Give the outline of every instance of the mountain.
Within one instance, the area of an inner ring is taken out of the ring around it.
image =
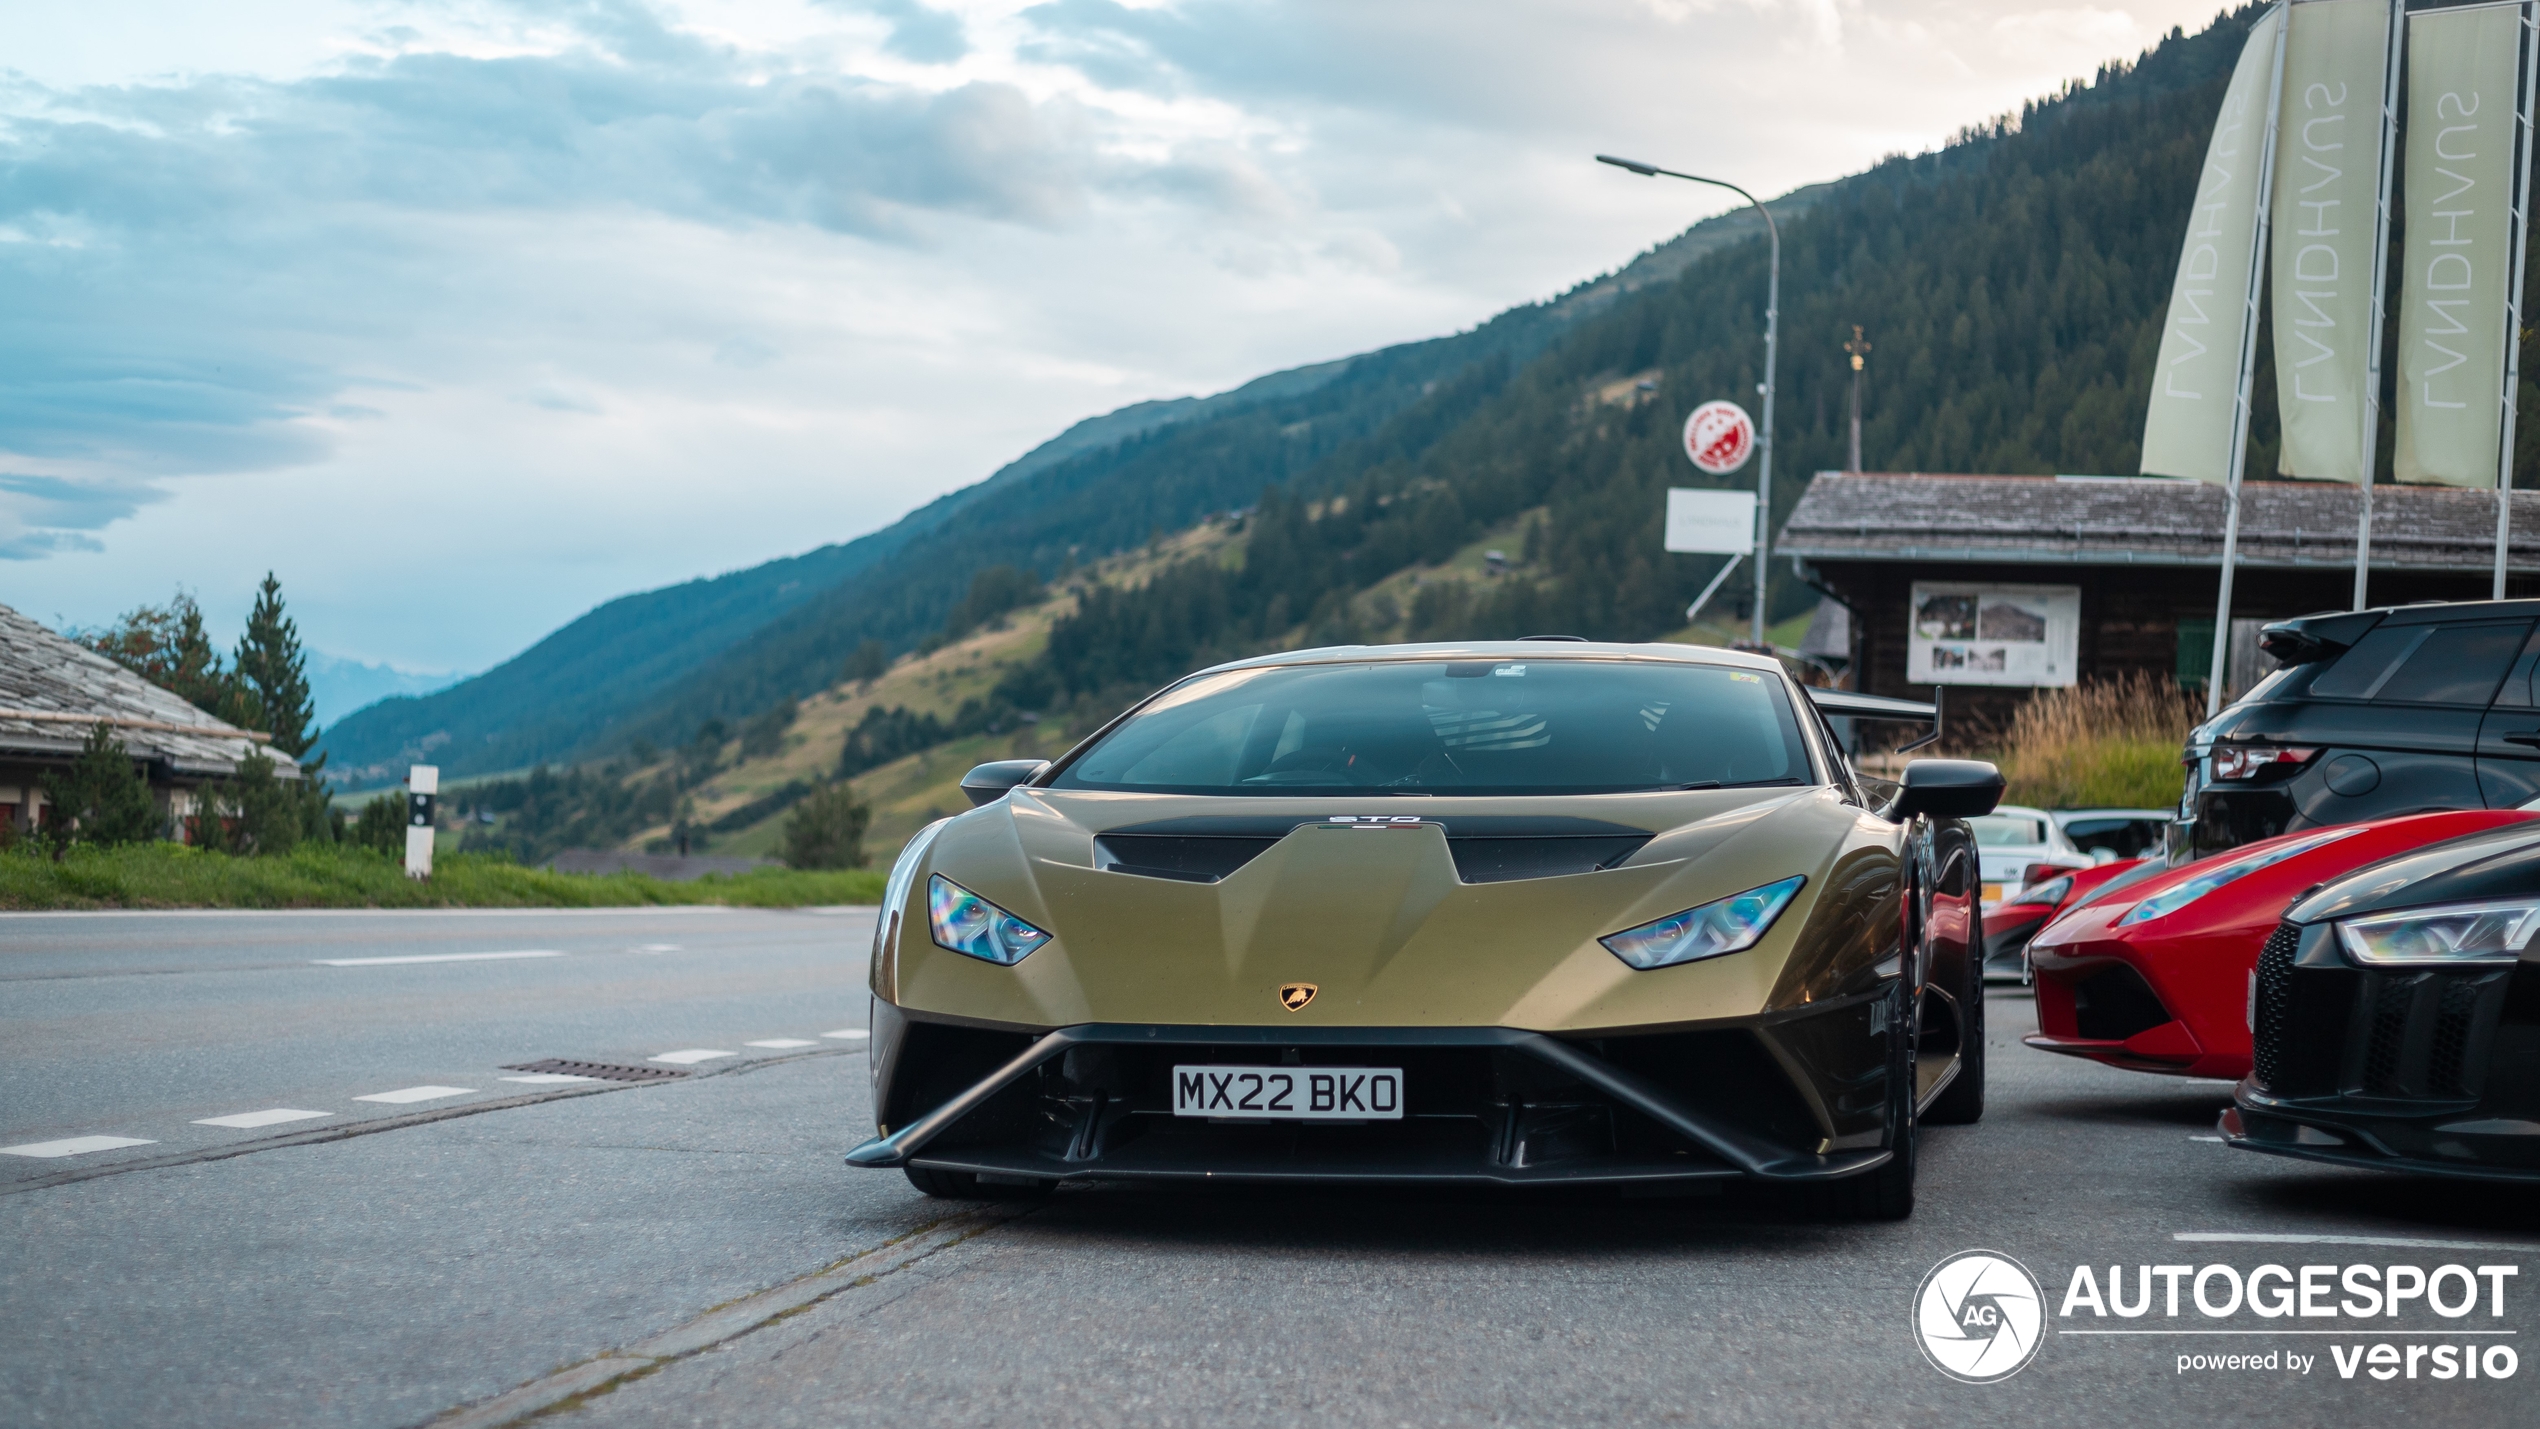
[[[1676,450],[1682,414],[1703,399],[1756,391],[1767,255],[1751,213],[1706,226],[1616,275],[1455,336],[1366,354],[1322,386],[1155,431],[1036,471],[995,503],[965,507],[885,561],[789,611],[631,714],[613,737],[669,743],[829,686],[845,653],[867,638],[908,649],[934,632],[977,571],[1004,562],[1050,573],[1188,525],[1212,509],[1261,507],[1240,558],[1190,563],[1134,589],[1102,588],[1053,628],[1047,652],[1005,690],[1017,709],[1071,702],[1094,714],[1210,658],[1303,643],[1539,633],[1645,638],[1668,632],[1717,559],[1664,554],[1653,531],[1668,485],[1704,484]],[[2171,272],[2223,85],[2256,9],[2148,51],[1922,155],[1898,157],[1780,204],[1784,304],[1774,504],[1786,512],[1811,473],[1843,462],[1848,367],[1841,344],[1860,323],[1875,343],[1866,389],[1865,456],[1887,470],[2042,472],[2131,471]],[[1406,567],[1442,559],[1486,531],[1502,531],[1520,559],[1506,581],[1392,593],[1385,583]],[[1794,579],[1775,574],[1775,618],[1816,599]]]
[[[1683,603],[1718,562],[1659,551],[1655,528],[1667,486],[1705,484],[1677,450],[1682,413],[1707,397],[1752,395],[1760,378],[1766,251],[1752,213],[1703,223],[1622,270],[1457,334],[1279,374],[1207,400],[1143,404],[1082,424],[992,477],[847,546],[772,565],[611,603],[501,668],[401,713],[395,738],[440,741],[458,772],[681,745],[836,688],[848,654],[870,639],[902,652],[939,643],[976,578],[1011,582],[1013,566],[1053,578],[1119,553],[1177,549],[1160,538],[1239,512],[1240,538],[1195,560],[1142,562],[1137,579],[1090,584],[981,699],[981,729],[1028,710],[1075,729],[1176,673],[1218,657],[1309,643],[1547,633],[1648,639],[1677,629]],[[2252,6],[1961,135],[1948,145],[1773,201],[1782,232],[1783,317],[1774,506],[1786,512],[1813,471],[1842,464],[1849,374],[1842,343],[1859,323],[1875,343],[1865,388],[1864,456],[1874,470],[2107,473],[2132,471],[2170,278],[2223,85],[2257,9]],[[648,663],[604,671],[574,658],[598,623]],[[1777,620],[1817,598],[1788,573],[1774,573],[1769,613]],[[395,702],[346,721],[333,740],[389,732]],[[1450,559],[1478,568],[1483,546],[1507,556],[1470,580],[1428,577]],[[2251,435],[2262,454],[2273,439],[2272,398],[2262,398]]]
[[[417,674],[386,665],[367,663],[310,649],[306,655],[306,670],[318,723],[325,725],[389,696],[431,694],[458,682],[463,677],[453,674]]]
[[[1214,396],[1143,402],[1082,421],[979,482],[937,499],[877,533],[732,573],[622,597],[597,607],[496,668],[426,696],[382,699],[326,730],[322,743],[337,773],[357,788],[402,777],[406,765],[429,757],[453,777],[525,767],[645,740],[678,744],[705,719],[740,717],[823,686],[863,638],[906,649],[939,623],[986,564],[1020,564],[1050,570],[1185,526],[1205,511],[1240,506],[1432,394],[1442,379],[1486,361],[1521,362],[1558,331],[1630,294],[1667,281],[1702,256],[1761,232],[1751,211],[1710,220],[1548,303],[1518,308],[1466,334],[1273,373]],[[1795,211],[1827,189],[1820,184],[1778,202]],[[1193,479],[1175,473],[1194,459],[1209,469]]]

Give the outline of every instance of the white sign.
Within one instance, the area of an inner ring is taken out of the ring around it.
[[[1907,680],[1919,684],[2028,687],[2069,686],[2076,684],[2080,593],[2078,587],[1919,582],[1910,587]]]
[[[1748,460],[1756,444],[1756,427],[1749,414],[1735,403],[1717,399],[1697,407],[1686,421],[1682,437],[1688,455],[1698,469],[1713,475],[1725,475],[1737,471]]]
[[[1741,554],[1754,550],[1756,494],[1752,492],[1673,488],[1668,493],[1664,541],[1665,551],[1684,553]]]

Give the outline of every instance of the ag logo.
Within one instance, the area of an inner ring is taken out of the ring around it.
[[[2043,1320],[2043,1291],[2035,1277],[2020,1262],[1991,1251],[1971,1250],[1941,1261],[1924,1277],[1914,1297],[1916,1339],[1932,1364],[1947,1376],[1966,1383],[1988,1383],[2007,1379],[2026,1367],[2039,1350]]]
[[[1314,983],[1293,982],[1281,985],[1279,996],[1282,1005],[1291,1012],[1300,1011],[1314,999],[1319,989]]]

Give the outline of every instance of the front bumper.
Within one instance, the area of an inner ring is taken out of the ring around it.
[[[1137,1180],[1518,1185],[1832,1179],[1870,1171],[1890,1160],[1894,996],[1886,992],[1789,1016],[1680,1031],[1565,1039],[1511,1028],[1332,1028],[1091,1024],[1041,1031],[917,1021],[877,1004],[876,1102],[884,1132],[846,1154],[850,1166],[914,1167],[1048,1181]],[[1171,1114],[1170,1069],[1176,1064],[1366,1065],[1379,1059],[1405,1069],[1404,1118],[1361,1123],[1219,1122]]]
[[[2232,1147],[2343,1166],[2467,1179],[2540,1182],[2540,1124],[2475,1116],[2457,1108],[2446,1116],[2367,1114],[2350,1109],[2309,1106],[2269,1097],[2245,1081],[2235,1090],[2234,1105],[2223,1113],[2217,1129]],[[2520,1128],[2503,1134],[2463,1132],[2463,1125]]]
[[[2287,924],[2271,936],[2259,958],[2251,996],[2256,1032],[2253,1072],[2239,1084],[2221,1130],[2236,1147],[2342,1165],[2477,1179],[2540,1180],[2540,964],[2501,969],[2357,968],[2338,955],[2328,924]]]

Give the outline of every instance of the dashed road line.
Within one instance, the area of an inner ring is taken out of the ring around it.
[[[856,1290],[1028,1213],[1030,1206],[980,1208],[935,1221],[880,1247],[836,1263],[824,1269],[720,1307],[636,1345],[606,1353],[528,1383],[476,1405],[456,1408],[429,1423],[429,1429],[503,1429],[564,1405],[610,1391],[621,1384],[730,1341],[845,1292]]]
[[[745,1042],[745,1046],[764,1049],[787,1050],[819,1045],[815,1041],[803,1039],[777,1038]]]
[[[562,1073],[532,1073],[503,1076],[499,1080],[512,1083],[533,1084],[562,1084],[600,1081],[604,1079],[578,1074]]]
[[[237,1129],[251,1129],[297,1121],[334,1116],[332,1112],[287,1108],[272,1108],[258,1111],[195,1120],[192,1124]]]
[[[472,1101],[403,1113],[333,1121],[328,1125],[207,1147],[195,1147],[0,1182],[0,1197],[109,1176],[233,1158],[265,1151],[337,1141],[441,1121],[528,1106],[544,1102],[627,1091],[638,1087],[670,1085],[718,1076],[744,1074],[812,1058],[847,1055],[851,1048],[817,1048],[788,1054],[740,1060],[724,1067],[703,1069],[686,1077],[644,1082],[593,1081],[586,1085],[544,1087],[512,1096]],[[158,1144],[144,1139],[132,1145]]]
[[[691,1065],[739,1055],[729,1051],[699,1048],[678,1050],[655,1055],[647,1059],[652,1062],[679,1065]]]
[[[869,1030],[862,1028],[846,1028],[819,1034],[824,1038],[846,1040],[867,1040],[870,1036]]]
[[[401,965],[555,958],[568,955],[560,950],[535,949],[462,953],[402,955],[311,960],[313,965],[344,968]]]
[[[361,1102],[392,1104],[404,1104],[443,1099],[453,1096],[473,1094],[476,1089],[450,1086],[424,1085],[365,1095],[354,1096],[353,1100]]]
[[[2173,1235],[2173,1241],[2192,1243],[2218,1243],[2350,1245],[2418,1249],[2540,1251],[2540,1246],[2528,1243],[2506,1243],[2393,1237],[2325,1234],[2217,1232],[2180,1232]]]
[[[0,1154],[34,1158],[59,1158],[135,1146],[156,1144],[153,1140],[101,1135],[92,1135],[44,1142],[30,1143],[0,1148]]]

